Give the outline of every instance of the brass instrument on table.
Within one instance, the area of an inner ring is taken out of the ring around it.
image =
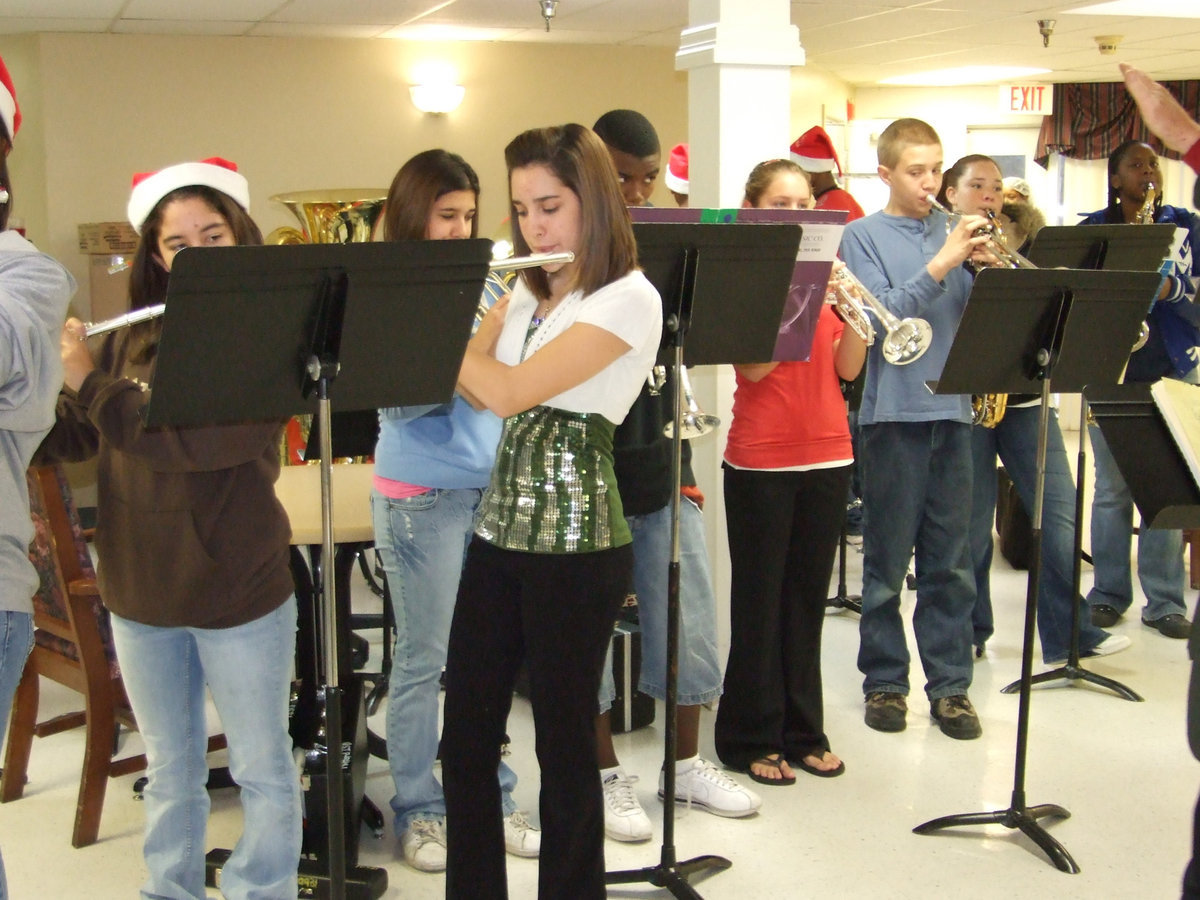
[[[95,323],[85,323],[84,332],[87,337],[99,335],[161,316],[165,311],[165,304],[158,304]],[[567,263],[574,260],[574,253],[568,252],[537,254],[524,257],[512,257],[501,260],[492,260],[489,266],[490,271],[503,272],[558,263]]]
[[[279,245],[308,244],[361,243],[371,241],[387,195],[386,189],[318,189],[272,195],[270,199],[286,206],[300,222],[303,230],[286,226],[277,227],[266,236],[265,243]]]
[[[899,319],[882,305],[847,268],[839,268],[832,274],[835,282],[834,303],[843,319],[869,347],[875,340],[875,329],[867,315],[869,309],[887,330],[881,353],[886,361],[895,365],[906,365],[920,358],[930,346],[933,330],[926,320],[914,317]]]
[[[1155,183],[1151,182],[1147,184],[1145,198],[1132,224],[1143,225],[1150,225],[1155,224],[1155,202],[1157,198],[1157,189]],[[1148,323],[1143,321],[1140,330],[1139,335],[1134,344],[1131,352],[1135,352],[1144,347],[1148,340],[1150,333]]]

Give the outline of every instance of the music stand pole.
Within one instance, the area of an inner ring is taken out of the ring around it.
[[[1032,677],[1031,684],[1038,685],[1065,679],[1069,682],[1081,681],[1107,688],[1127,700],[1140,702],[1145,699],[1123,684],[1115,680],[1084,669],[1081,664],[1079,647],[1081,623],[1080,595],[1082,571],[1082,536],[1086,479],[1087,413],[1088,407],[1086,399],[1080,394],[1079,446],[1077,458],[1077,476],[1075,508],[1071,630],[1068,657],[1063,665]],[[1010,694],[1020,690],[1020,679],[1000,689],[1002,693]]]
[[[1076,873],[1080,870],[1068,852],[1041,827],[1037,820],[1047,816],[1068,817],[1068,811],[1052,803],[1028,808],[1024,797],[1037,602],[1042,563],[1042,522],[1051,384],[1054,373],[1059,371],[1065,390],[1075,392],[1092,383],[1107,384],[1117,381],[1127,359],[1132,330],[1144,315],[1145,297],[1153,294],[1159,280],[1157,273],[1058,269],[987,269],[978,275],[936,388],[937,393],[1031,392],[1036,387],[1040,396],[1036,482],[1032,519],[1032,555],[1027,585],[1013,793],[1010,806],[1003,810],[941,817],[916,827],[913,832],[927,835],[955,825],[998,824],[1019,829],[1042,848],[1061,871]]]
[[[847,524],[843,520],[839,543],[839,561],[837,594],[833,597],[826,601],[826,609],[847,610],[861,615],[862,609],[861,595],[848,595],[846,555],[848,543],[847,536]]]
[[[1038,819],[1048,816],[1067,818],[1071,813],[1057,804],[1041,804],[1031,808],[1026,805],[1025,780],[1032,678],[1032,661],[1038,590],[1041,572],[1041,533],[1049,407],[1051,355],[1049,350],[1041,349],[1037,359],[1046,371],[1042,386],[1039,421],[1036,486],[1031,535],[1032,554],[1027,585],[1013,790],[1009,808],[997,811],[959,814],[941,817],[913,828],[915,834],[931,834],[945,828],[963,825],[998,824],[1021,830],[1045,852],[1059,870],[1074,874],[1081,870],[1066,849],[1038,823]]]
[[[732,866],[729,860],[709,853],[677,863],[674,841],[677,731],[677,707],[679,595],[680,575],[680,492],[682,472],[683,391],[682,386],[684,328],[679,315],[671,315],[665,327],[672,329],[673,357],[673,384],[670,559],[668,566],[666,634],[666,684],[663,780],[663,838],[658,865],[606,873],[606,884],[623,884],[644,882],[667,889],[674,897],[700,900],[701,896],[687,881],[688,876],[707,870],[723,870]],[[685,275],[681,282],[681,291],[688,291],[694,283],[696,253],[688,251],[685,258]]]

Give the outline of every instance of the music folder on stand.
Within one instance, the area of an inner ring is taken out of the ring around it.
[[[451,398],[490,260],[490,241],[478,240],[213,248],[181,252],[173,264],[151,398],[146,411],[147,426],[194,426],[274,419],[315,411],[321,428],[322,559],[318,606],[323,614],[324,745],[311,748],[325,760],[327,859],[300,860],[300,897],[373,900],[387,890],[387,870],[347,864],[347,827],[357,827],[358,811],[344,808],[343,775],[346,755],[334,590],[331,488],[331,421],[334,407],[344,411],[445,402]],[[208,856],[208,884],[215,887],[228,850],[212,850]]]
[[[668,567],[663,832],[659,863],[655,866],[606,873],[607,884],[647,883],[668,889],[675,897],[700,898],[686,878],[705,871],[729,869],[731,862],[722,856],[705,855],[678,862],[674,845],[677,679],[680,564],[679,523],[683,402],[680,373],[684,365],[761,362],[772,358],[797,256],[802,227],[795,224],[680,224],[634,223],[640,265],[663,299],[664,338],[659,353],[659,363],[674,367],[671,535],[671,553]]]
[[[1074,392],[1091,383],[1110,384],[1118,379],[1129,354],[1129,347],[1161,278],[1154,272],[1102,272],[1068,269],[986,269],[977,277],[935,392],[942,394],[1035,393],[1041,395],[1035,500],[1032,512],[1031,558],[1027,583],[1013,789],[1010,805],[1006,809],[944,816],[919,825],[912,831],[923,835],[962,825],[1000,824],[1019,830],[1036,843],[1062,872],[1077,873],[1080,869],[1066,849],[1037,822],[1047,816],[1066,818],[1071,814],[1058,804],[1026,805],[1025,782],[1036,614],[1041,568],[1041,529],[1050,392],[1053,388]]]

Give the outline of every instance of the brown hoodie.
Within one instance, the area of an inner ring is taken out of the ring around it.
[[[75,396],[65,390],[60,396],[57,422],[38,454],[44,459],[79,460],[98,455],[98,513],[96,535],[99,581],[105,604],[118,615],[150,626],[224,628],[248,623],[278,608],[294,591],[289,565],[290,525],[273,489],[279,473],[278,445],[282,423],[277,421],[202,427],[150,429],[142,424],[161,323],[151,322],[113,333],[103,343],[96,367]]]

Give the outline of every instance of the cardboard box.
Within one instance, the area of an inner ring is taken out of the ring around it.
[[[89,286],[90,306],[89,321],[98,322],[126,313],[129,307],[129,282],[133,257],[132,252],[127,254],[94,254],[89,257]]]
[[[78,226],[79,249],[81,253],[94,254],[132,254],[137,248],[139,237],[137,233],[127,221],[82,224]]]

